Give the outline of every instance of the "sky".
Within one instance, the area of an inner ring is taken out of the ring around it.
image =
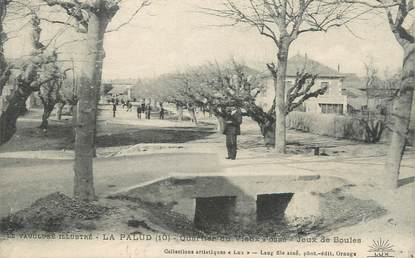
[[[188,67],[211,61],[225,62],[230,59],[234,58],[256,69],[266,70],[265,64],[274,60],[277,52],[271,40],[260,35],[255,29],[244,26],[229,27],[215,26],[224,23],[222,19],[201,13],[198,6],[218,7],[221,0],[153,0],[152,5],[146,8],[129,23],[118,31],[106,34],[104,44],[106,55],[104,62],[103,78],[107,80],[119,78],[144,78],[153,77],[165,73],[184,70]],[[300,54],[316,60],[335,69],[339,66],[341,71],[347,73],[355,73],[361,76],[365,74],[364,63],[372,59],[376,66],[382,71],[395,72],[400,68],[402,61],[402,50],[394,38],[383,16],[350,24],[352,33],[344,28],[336,28],[326,33],[322,32],[303,34],[294,42],[290,50],[290,56]],[[132,0],[126,0],[110,25],[110,29],[127,20],[136,7],[138,1]],[[28,36],[22,36],[15,39],[6,49],[11,56],[18,56],[27,48]],[[79,58],[76,45],[68,45],[64,51],[75,58]],[[61,42],[78,36],[67,29],[68,33],[60,37]],[[53,32],[57,28],[45,28],[45,34]]]

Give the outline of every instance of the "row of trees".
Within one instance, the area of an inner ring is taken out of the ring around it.
[[[276,61],[266,65],[274,80],[276,101],[274,110],[276,119],[274,132],[276,141],[275,146],[276,152],[285,153],[286,135],[286,128],[285,123],[287,111],[286,101],[290,101],[289,96],[291,92],[286,92],[285,84],[288,56],[291,44],[304,33],[322,31],[326,31],[333,27],[346,26],[351,22],[368,13],[372,14],[379,10],[384,11],[391,31],[402,48],[404,53],[401,78],[397,96],[394,100],[392,115],[392,136],[385,166],[386,175],[392,179],[388,180],[390,187],[397,187],[400,164],[405,147],[411,115],[414,85],[414,66],[415,62],[414,45],[415,24],[410,18],[414,10],[414,0],[370,0],[366,1],[354,0],[299,0],[295,1],[289,0],[248,0],[242,1],[224,0],[222,9],[203,9],[207,14],[220,17],[230,21],[225,25],[234,26],[241,24],[250,26],[258,30],[259,34],[271,40],[277,52]]]
[[[32,17],[32,43],[33,49],[30,57],[20,67],[22,71],[16,78],[17,89],[13,92],[9,99],[7,109],[3,111],[0,120],[0,128],[1,144],[7,142],[16,131],[16,120],[20,113],[19,111],[31,93],[35,91],[41,91],[40,95],[45,104],[45,108],[49,110],[53,103],[59,99],[59,90],[65,77],[65,70],[59,69],[56,65],[58,57],[56,52],[47,51],[48,44],[44,45],[40,40],[41,26],[41,20],[33,7],[46,6],[53,8],[46,12],[57,12],[60,19],[53,20],[43,19],[49,22],[75,28],[77,32],[84,34],[81,46],[84,60],[80,69],[81,73],[77,76],[79,86],[76,93],[77,107],[75,132],[74,197],[86,201],[95,200],[95,194],[93,185],[92,162],[94,151],[94,139],[96,128],[97,103],[101,83],[103,59],[105,55],[103,47],[105,34],[109,23],[119,9],[121,0],[96,0],[88,1],[66,0],[42,0],[36,1],[0,0],[1,38],[0,74],[1,90],[8,80],[11,73],[11,67],[5,59],[3,48],[5,34],[2,24],[15,5],[29,9]],[[114,30],[118,30],[135,16],[143,8],[150,4],[150,0],[142,0],[132,16],[127,22],[120,25]]]
[[[157,99],[160,102],[167,102],[176,104],[178,114],[181,114],[184,107],[197,107],[213,114],[221,121],[224,120],[226,107],[236,107],[241,108],[243,116],[248,116],[258,123],[266,145],[271,146],[275,146],[275,128],[276,120],[275,105],[276,101],[275,97],[271,109],[265,110],[257,98],[259,93],[266,90],[266,85],[267,75],[254,70],[233,60],[225,64],[209,63],[201,66],[190,68],[185,72],[166,74],[151,80],[140,80],[136,87],[136,92],[140,97]],[[328,87],[324,87],[315,89],[313,88],[317,75],[308,73],[304,70],[298,73],[295,82],[287,91],[287,97],[285,102],[284,113],[286,115],[297,107],[303,104],[305,100],[324,94]]]
[[[291,44],[304,33],[320,31],[326,31],[333,27],[346,26],[351,22],[364,15],[376,13],[380,10],[384,12],[391,31],[402,48],[404,53],[401,79],[399,85],[399,92],[394,100],[392,115],[392,133],[390,145],[385,164],[385,176],[389,178],[388,186],[393,188],[397,187],[398,182],[400,165],[405,147],[408,134],[412,108],[415,74],[414,66],[415,62],[415,23],[413,19],[413,13],[415,9],[414,0],[294,0],[247,0],[243,1],[223,0],[223,9],[206,9],[205,11],[209,14],[221,17],[229,21],[228,25],[233,26],[241,24],[248,25],[257,29],[260,35],[270,39],[277,50],[276,61],[267,65],[274,79],[276,100],[275,111],[277,117],[275,135],[276,141],[275,150],[280,153],[285,153],[286,134],[285,119],[285,101],[286,97],[285,82],[288,56]]]
[[[48,119],[55,105],[58,104],[58,120],[65,104],[75,105],[76,101],[76,95],[73,82],[65,81],[68,68],[64,69],[61,61],[58,57],[58,48],[51,46],[50,42],[41,41],[42,31],[42,21],[46,20],[40,16],[40,7],[35,3],[20,1],[8,0],[6,1],[1,1],[0,10],[1,15],[0,26],[0,33],[1,37],[0,46],[0,66],[1,70],[0,83],[0,96],[7,83],[13,84],[16,89],[11,96],[4,96],[7,100],[7,106],[0,116],[0,144],[7,142],[12,136],[16,130],[16,122],[19,115],[25,112],[26,108],[25,103],[27,99],[32,93],[37,92],[43,104],[44,111],[40,128],[47,129]],[[23,20],[23,24],[28,24],[31,41],[31,50],[28,58],[22,57],[16,60],[6,60],[4,52],[4,45],[8,40],[8,35],[4,28],[4,23],[13,23],[19,20]]]
[[[61,80],[64,74],[58,64],[58,57],[56,51],[48,51],[47,46],[41,42],[41,35],[42,29],[40,25],[41,21],[36,11],[28,6],[20,2],[8,1],[2,3],[2,11],[6,16],[8,8],[14,10],[14,15],[20,15],[29,20],[31,37],[31,49],[29,57],[13,63],[6,61],[4,54],[0,57],[0,61],[3,65],[0,88],[2,90],[13,74],[15,75],[13,79],[16,88],[8,98],[8,102],[7,106],[0,116],[0,144],[7,142],[16,131],[16,122],[18,117],[25,109],[25,103],[28,97],[34,92],[39,91],[48,85],[52,85]],[[2,35],[1,48],[4,52],[4,44],[7,40],[7,34],[3,31]],[[3,28],[3,23],[7,17],[3,16],[1,20],[2,25],[0,27]]]
[[[240,24],[248,25],[258,30],[259,34],[271,40],[277,52],[274,62],[266,65],[274,81],[276,99],[272,109],[265,111],[254,104],[256,84],[246,71],[241,72],[236,65],[231,73],[223,69],[213,65],[213,74],[197,71],[191,73],[175,74],[169,84],[176,81],[179,88],[171,88],[175,93],[180,91],[179,97],[171,100],[181,106],[193,103],[206,106],[219,117],[222,111],[221,102],[243,107],[250,116],[262,126],[264,134],[268,135],[270,130],[274,136],[276,152],[285,153],[285,118],[287,113],[297,105],[299,99],[316,96],[320,92],[310,92],[315,75],[303,73],[298,74],[296,86],[286,90],[285,84],[288,54],[292,43],[304,33],[328,30],[333,27],[343,26],[372,10],[385,10],[391,31],[404,50],[403,69],[398,97],[395,100],[393,115],[394,119],[392,140],[387,159],[386,167],[392,186],[396,186],[400,163],[408,130],[413,95],[414,75],[414,33],[405,26],[406,18],[411,16],[414,7],[413,0],[277,0],[224,0],[222,9],[203,9],[206,13],[228,19],[230,27]],[[97,102],[101,84],[103,61],[105,56],[104,47],[105,34],[109,24],[120,8],[121,0],[91,0],[87,1],[69,0],[39,0],[44,4],[61,12],[61,16],[71,18],[58,20],[52,22],[75,28],[77,32],[82,33],[84,39],[81,45],[83,60],[79,76],[78,97],[75,130],[74,197],[88,202],[95,199],[92,162],[94,151],[94,140],[96,129]],[[40,43],[40,19],[33,14],[32,19],[32,32],[33,52],[22,67],[22,72],[17,78],[18,88],[13,94],[11,103],[0,118],[2,143],[6,142],[15,130],[17,111],[31,92],[40,90],[41,86],[54,80],[61,81],[65,74],[55,69],[49,69],[48,77],[41,74],[42,69],[56,62],[57,54],[46,50],[47,46]],[[4,31],[1,23],[0,84],[10,75],[10,67],[3,56]],[[0,17],[2,22],[11,3],[22,3],[16,0],[0,0]],[[150,4],[150,0],[142,0],[130,19],[121,25],[127,24],[140,10]],[[204,91],[209,88],[209,95]]]

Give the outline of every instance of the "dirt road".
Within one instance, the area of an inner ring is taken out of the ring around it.
[[[195,153],[173,153],[171,154],[150,154],[135,156],[118,157],[102,159],[96,159],[94,163],[94,173],[96,192],[98,196],[102,196],[125,187],[131,186],[163,176],[169,173],[202,173],[219,172],[220,169],[217,155],[213,154]],[[7,215],[10,211],[14,211],[26,207],[35,200],[50,193],[59,191],[70,196],[72,195],[73,180],[73,160],[44,160],[22,159],[0,159],[0,185],[2,192],[0,199],[0,217]]]

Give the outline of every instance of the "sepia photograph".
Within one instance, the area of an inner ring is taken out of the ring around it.
[[[227,257],[302,257],[415,258],[415,0],[0,0],[0,258],[30,258]]]

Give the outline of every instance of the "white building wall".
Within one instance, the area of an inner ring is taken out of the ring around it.
[[[315,83],[312,88],[312,92],[318,89],[322,86],[322,83],[328,83],[328,91],[323,95],[321,95],[316,98],[311,98],[305,101],[304,104],[306,112],[317,113],[321,113],[320,104],[339,104],[343,105],[343,114],[347,113],[347,96],[342,95],[342,80],[339,78],[319,78],[315,80]],[[257,99],[257,102],[266,109],[270,108],[275,95],[273,82],[272,78],[266,79],[266,91],[261,92]],[[294,83],[295,79],[294,77],[288,77],[287,80],[288,83]]]

